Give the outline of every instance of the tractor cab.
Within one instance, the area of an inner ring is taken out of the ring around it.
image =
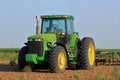
[[[66,44],[70,41],[68,41],[70,37],[71,33],[72,35],[74,31],[73,19],[75,18],[73,16],[65,15],[44,15],[46,16],[41,16],[42,20],[41,31],[42,34],[51,34],[52,33],[57,35],[57,42],[61,42],[65,44]]]

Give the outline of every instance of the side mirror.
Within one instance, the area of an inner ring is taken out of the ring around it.
[[[77,32],[73,32],[73,34],[80,34]]]

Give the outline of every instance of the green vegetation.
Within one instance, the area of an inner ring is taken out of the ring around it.
[[[101,73],[97,73],[97,74],[94,80],[119,80],[120,78],[120,74],[119,76],[120,72],[119,67],[120,69],[120,67],[116,66],[118,67],[115,67],[111,73],[111,76],[113,77],[109,78],[104,78],[100,75],[103,75]],[[114,58],[117,59],[119,59],[120,53],[120,49],[96,49],[96,54],[99,55],[99,53],[103,52],[110,53],[108,54],[103,54],[104,58],[105,56],[107,60],[107,56],[112,54],[113,52],[114,54]],[[100,55],[102,56],[101,53]],[[118,57],[119,58],[117,58],[117,57]]]
[[[79,80],[80,80],[80,77],[78,73],[74,74],[73,78],[74,76],[74,79]]]
[[[17,59],[19,51],[19,49],[17,48],[0,48],[0,61],[9,61],[7,60],[12,61],[18,60]]]
[[[96,53],[104,52],[115,53],[120,53],[120,49],[96,49]]]
[[[120,68],[119,70],[120,67],[116,66],[112,72],[111,74],[113,75],[114,80],[119,80],[120,78]]]
[[[117,64],[120,60],[120,49],[96,49],[96,55],[97,63],[102,62],[104,63],[108,62],[112,62],[117,61]]]
[[[0,53],[0,61],[11,60],[9,61],[16,60],[18,55],[17,53]]]
[[[0,53],[18,53],[19,52],[19,48],[0,48]]]
[[[20,75],[19,80],[25,80],[23,76],[21,76]]]

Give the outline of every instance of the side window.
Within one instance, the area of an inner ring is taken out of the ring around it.
[[[73,26],[74,28],[73,23],[73,19],[68,19],[67,22],[67,27],[68,25],[67,31],[68,29],[68,34],[72,34],[74,31]]]

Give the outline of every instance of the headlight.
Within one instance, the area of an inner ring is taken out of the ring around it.
[[[32,39],[28,39],[28,41],[32,41]]]
[[[35,39],[35,41],[43,41],[40,39]]]
[[[28,39],[28,41],[42,41],[42,39]]]

